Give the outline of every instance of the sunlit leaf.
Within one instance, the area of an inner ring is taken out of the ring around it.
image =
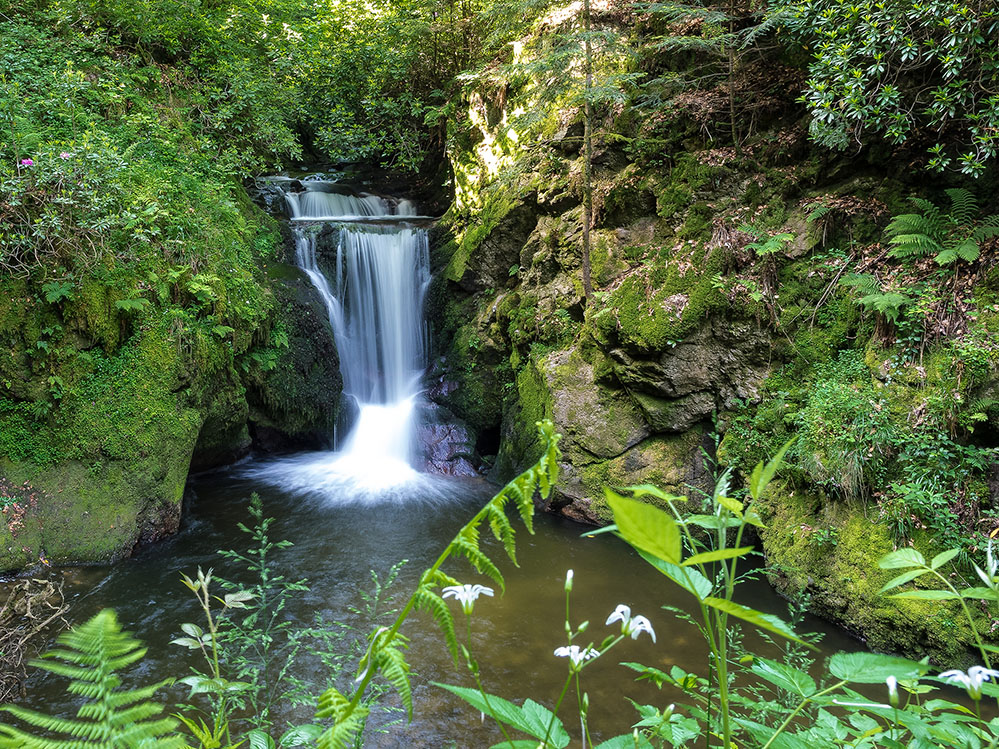
[[[776,634],[815,649],[812,645],[797,637],[789,625],[776,616],[767,614],[731,601],[712,597],[703,599],[704,603],[725,613],[748,622],[759,628]]]
[[[929,668],[927,664],[899,657],[867,652],[856,652],[852,653],[837,653],[829,658],[829,670],[837,678],[854,683],[875,684],[883,684],[890,675],[899,680],[914,680],[928,672]]]
[[[926,562],[921,553],[914,549],[909,547],[905,547],[892,552],[886,555],[879,560],[878,564],[881,569],[898,569],[910,567],[922,567],[926,566]]]
[[[742,547],[738,548],[731,548],[700,553],[691,556],[682,562],[682,566],[687,567],[693,565],[723,560],[742,556],[753,551],[753,547]]]
[[[635,500],[623,497],[609,490],[605,490],[607,501],[613,511],[615,522],[622,537],[635,548],[653,555],[668,562],[680,564],[682,553],[680,533],[675,521],[664,511],[651,505]]]

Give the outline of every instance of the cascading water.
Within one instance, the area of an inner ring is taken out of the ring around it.
[[[427,354],[426,328],[422,311],[424,295],[430,281],[427,230],[403,223],[404,218],[417,218],[411,202],[393,203],[373,195],[358,196],[328,191],[328,184],[306,182],[306,191],[285,193],[295,239],[297,264],[306,272],[325,302],[337,344],[345,396],[357,405],[357,418],[337,451],[323,459],[299,463],[294,480],[307,483],[313,490],[317,484],[344,483],[361,490],[377,491],[409,482],[419,476],[411,465],[415,448],[415,408]],[[321,270],[318,255],[318,230],[332,223],[338,234],[334,263]]]

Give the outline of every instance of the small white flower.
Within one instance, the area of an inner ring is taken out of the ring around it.
[[[976,701],[980,700],[982,695],[982,684],[986,681],[993,680],[999,677],[999,671],[981,666],[973,666],[965,673],[956,669],[949,670],[941,673],[938,677],[952,683],[959,683],[964,687],[971,698]]]
[[[571,592],[573,584],[573,579],[574,573],[572,569],[569,569],[566,574],[564,590],[567,592]]]
[[[460,603],[465,614],[472,614],[474,603],[480,595],[486,595],[492,597],[494,592],[491,588],[478,584],[473,585],[469,584],[450,586],[443,588],[443,597],[453,597]]]
[[[558,657],[568,657],[572,663],[573,667],[578,669],[582,662],[595,657],[599,655],[599,651],[593,648],[585,648],[581,649],[578,645],[572,645],[570,646],[563,646],[555,649],[554,655]]]
[[[629,606],[623,604],[619,604],[614,611],[608,618],[604,624],[609,625],[616,621],[620,620],[624,624],[631,620],[631,611]]]
[[[620,603],[608,618],[605,624],[609,625],[616,621],[622,621],[621,632],[625,635],[630,635],[633,639],[637,639],[640,633],[644,631],[649,634],[655,643],[656,637],[650,621],[645,617],[641,615],[631,616],[631,611],[630,607]]]
[[[896,677],[892,676],[888,676],[886,679],[886,683],[889,693],[889,700],[892,706],[897,708],[899,704],[898,681]]]

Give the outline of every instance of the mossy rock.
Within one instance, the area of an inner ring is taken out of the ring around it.
[[[887,528],[867,518],[862,507],[850,503],[833,501],[816,494],[774,485],[758,506],[766,527],[760,533],[772,584],[788,597],[808,593],[813,612],[841,626],[864,640],[873,649],[919,658],[927,654],[941,667],[964,667],[972,662],[973,632],[954,602],[889,598],[878,591],[900,571],[879,569],[878,560],[894,549]],[[925,538],[916,543],[928,558],[934,555]]]
[[[281,343],[265,347],[269,362],[269,368],[253,367],[246,377],[249,427],[258,448],[269,452],[318,447],[328,443],[340,411],[342,380],[334,336],[323,301],[303,271],[293,266],[274,264],[268,267],[268,279],[276,300],[270,323],[271,329],[278,332]]]
[[[698,429],[692,429],[680,435],[654,436],[635,445],[616,457],[587,464],[566,466],[555,491],[554,505],[561,513],[580,521],[601,525],[612,522],[613,516],[605,498],[604,489],[651,484],[665,491],[679,496],[686,495],[692,486],[707,488],[708,478],[702,461],[701,448],[704,434]]]

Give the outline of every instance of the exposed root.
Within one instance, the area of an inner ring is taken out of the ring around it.
[[[49,579],[24,578],[0,586],[0,667],[0,703],[10,701],[20,696],[25,672],[25,662],[40,651],[57,631],[69,625],[64,616],[68,609],[63,590],[63,582]]]

